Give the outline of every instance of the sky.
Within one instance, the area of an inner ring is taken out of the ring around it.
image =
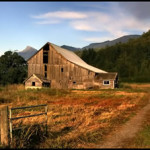
[[[38,50],[47,42],[53,43],[59,46],[63,45],[67,45],[80,48],[86,46],[91,43],[103,42],[107,40],[112,40],[120,37],[126,35],[136,34],[140,35],[149,30],[150,26],[150,2],[129,2],[97,1],[93,2],[91,1],[73,2],[49,1],[41,2],[43,1],[31,2],[27,1],[21,2],[16,1],[12,2],[6,2],[2,1],[4,2],[0,2],[0,55],[9,50],[13,51],[18,50],[20,51],[26,48],[26,46],[31,46]]]

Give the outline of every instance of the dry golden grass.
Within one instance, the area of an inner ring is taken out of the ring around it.
[[[138,89],[135,85],[131,88],[112,90],[99,90],[95,91],[85,90],[57,90],[53,89],[31,90],[24,90],[24,85],[12,85],[0,89],[0,104],[7,104],[11,107],[27,106],[31,105],[46,104],[48,105],[48,136],[45,141],[38,144],[37,147],[40,148],[87,148],[92,147],[92,145],[104,139],[106,135],[125,122],[147,103],[147,92],[144,85],[144,90],[136,90]],[[42,123],[45,119],[45,115],[40,117],[28,118],[14,121],[14,126],[24,125],[28,125],[36,123]],[[38,113],[42,111],[37,109],[35,111],[33,110],[19,111],[14,113],[14,116],[28,115]]]

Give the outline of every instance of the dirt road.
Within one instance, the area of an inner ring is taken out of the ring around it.
[[[125,141],[131,139],[129,138],[133,138],[135,135],[141,128],[143,122],[147,112],[150,111],[150,99],[148,103],[148,104],[137,113],[136,116],[135,116],[125,124],[116,131],[115,131],[110,135],[106,138],[106,140],[100,145],[98,145],[94,148],[122,148],[124,144]]]

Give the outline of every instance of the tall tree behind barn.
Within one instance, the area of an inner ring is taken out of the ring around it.
[[[47,42],[37,53],[27,60],[28,64],[28,77],[25,81],[25,86],[28,87],[32,87],[32,86],[36,87],[37,82],[32,82],[33,74],[35,74],[37,78],[40,74],[40,78],[42,77],[45,81],[50,82],[49,87],[53,88],[64,89],[86,89],[95,87],[102,88],[105,86],[105,88],[113,88],[117,86],[115,86],[107,83],[106,85],[101,80],[97,80],[97,76],[99,76],[102,74],[106,75],[109,74],[105,71],[94,67],[86,63],[79,57],[73,52],[70,51],[62,48],[54,44]],[[116,74],[113,84],[116,84],[118,76]],[[103,83],[103,87],[101,83],[101,81]]]

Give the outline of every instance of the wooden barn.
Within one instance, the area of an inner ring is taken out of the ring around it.
[[[28,77],[25,81],[25,87],[27,88],[34,87],[44,87],[45,85],[51,87],[49,88],[70,89],[86,89],[95,87],[95,86],[99,88],[115,88],[118,82],[118,77],[117,73],[109,73],[103,70],[94,67],[90,65],[89,65],[85,62],[73,52],[62,48],[54,44],[47,42],[37,53],[27,60],[28,66]]]

